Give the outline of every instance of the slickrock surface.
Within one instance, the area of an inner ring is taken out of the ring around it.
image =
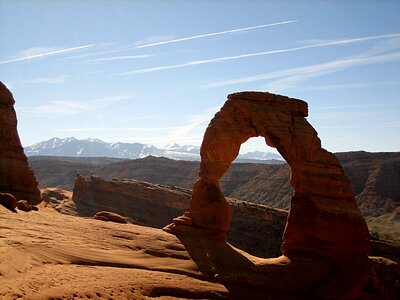
[[[296,192],[291,201],[291,208],[283,238],[282,253],[289,254],[312,253],[331,257],[336,259],[343,256],[352,256],[365,257],[370,251],[369,235],[367,226],[356,204],[350,183],[336,157],[331,153],[321,147],[321,142],[314,128],[307,121],[308,111],[307,102],[269,93],[255,92],[242,92],[230,95],[224,105],[211,121],[205,133],[201,149],[200,179],[194,184],[189,213],[193,226],[226,233],[230,223],[230,208],[219,186],[219,180],[227,171],[230,165],[239,153],[240,146],[251,137],[262,136],[268,145],[276,148],[285,159],[291,168],[291,177],[290,182]],[[174,232],[175,228],[179,231],[182,224],[173,224],[165,229]],[[223,234],[218,235],[223,241]]]
[[[183,246],[176,237],[155,229],[128,224],[119,224],[75,217],[60,214],[51,208],[42,206],[38,212],[22,213],[15,214],[0,206],[0,291],[0,299],[57,299],[58,297],[66,299],[86,298],[99,299],[153,299],[162,296],[173,296],[169,299],[221,299],[229,292],[223,285],[202,280],[198,269]]]
[[[0,81],[0,192],[9,193],[15,196],[17,200],[26,200],[31,204],[35,205],[41,202],[40,194],[34,174],[28,163],[19,138],[17,130],[17,119],[14,107],[15,102],[11,93],[4,84]]]
[[[174,236],[157,229],[130,224],[120,224],[60,214],[50,207],[40,203],[38,211],[26,213],[20,211],[16,214],[0,206],[0,299],[116,299],[294,299],[315,299],[316,295],[322,299],[355,299],[343,295],[350,295],[355,282],[367,285],[366,293],[362,299],[396,299],[395,281],[399,279],[399,270],[397,264],[382,258],[373,259],[375,269],[366,275],[357,265],[343,265],[314,257],[298,257],[291,260],[286,257],[271,259],[261,259],[248,254],[230,245],[204,239],[199,236]],[[365,281],[369,274],[373,275],[372,281]]]

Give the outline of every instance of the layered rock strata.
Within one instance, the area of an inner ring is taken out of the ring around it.
[[[16,200],[27,200],[30,204],[34,205],[41,202],[40,192],[38,188],[38,184],[32,170],[29,165],[19,138],[17,130],[17,117],[13,106],[15,102],[11,93],[4,84],[0,82],[0,192],[9,193],[15,196]]]
[[[194,184],[189,212],[182,218],[176,218],[174,223],[164,229],[170,232],[182,232],[182,226],[188,225],[219,233],[213,235],[222,241],[226,240],[226,233],[230,225],[230,208],[220,188],[219,181],[239,152],[240,146],[250,138],[260,136],[264,137],[267,145],[275,147],[291,167],[291,177],[290,182],[295,191],[291,201],[291,208],[283,238],[282,253],[290,256],[310,253],[337,258],[351,257],[355,256],[366,257],[370,250],[369,234],[367,226],[356,204],[350,183],[337,159],[333,154],[322,148],[317,133],[307,120],[309,106],[303,101],[269,93],[255,92],[242,92],[229,95],[224,105],[211,121],[205,133],[201,149],[200,179]]]
[[[78,215],[84,217],[90,217],[102,210],[122,215],[132,223],[158,228],[162,228],[169,223],[174,216],[184,213],[189,207],[191,194],[189,189],[153,184],[141,181],[124,179],[115,179],[108,181],[96,176],[87,177],[77,176],[74,189],[73,198],[70,202],[64,195],[65,191],[48,189],[42,191],[44,200],[57,210],[65,214]],[[232,225],[228,235],[228,241],[234,245],[254,255],[261,257],[279,256],[281,240],[287,216],[287,211],[272,208],[262,205],[251,204],[235,199],[227,198],[232,211]]]

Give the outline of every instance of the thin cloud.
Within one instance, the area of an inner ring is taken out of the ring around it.
[[[135,43],[135,47],[140,47],[145,45],[149,45],[158,43],[172,40],[177,39],[173,36],[169,35],[154,35],[156,36],[151,36],[144,39]]]
[[[163,130],[175,130],[181,128],[178,126],[174,126],[172,127],[98,127],[76,128],[63,128],[57,129],[54,131],[67,132],[82,132],[93,131],[104,132],[115,131],[119,132],[120,131],[141,132],[159,132]]]
[[[203,88],[208,88],[221,87],[259,81],[280,78],[285,78],[269,85],[270,89],[274,84],[274,88],[287,86],[317,76],[338,71],[356,66],[396,61],[400,60],[400,53],[389,53],[391,54],[386,54],[374,56],[368,56],[362,55],[357,57],[353,57],[335,60],[325,63],[302,67],[293,68],[284,70],[266,73],[229,80],[217,82],[203,86]]]
[[[14,84],[24,83],[35,84],[58,84],[66,82],[69,76],[65,75],[61,75],[63,76],[49,77],[44,77],[29,79],[25,80],[21,80],[12,82]]]
[[[60,49],[54,48],[32,48],[19,53],[18,57],[11,59],[0,61],[0,64],[4,64],[14,62],[28,60],[52,55],[56,55],[65,53],[84,49],[92,47],[96,45],[97,44],[88,44],[90,45],[86,45],[77,47]]]
[[[130,60],[134,60],[151,57],[154,56],[149,54],[145,54],[143,55],[131,55],[121,56],[105,57],[88,60],[84,61],[86,63],[98,63],[112,61]]]
[[[395,53],[385,54],[373,56],[365,56],[353,57],[336,60],[326,63],[283,71],[282,74],[286,72],[285,78],[267,84],[265,88],[268,90],[280,91],[287,90],[300,83],[308,80],[311,78],[331,73],[340,71],[354,67],[359,66],[391,62],[400,61],[400,52]],[[274,73],[277,75],[278,71]],[[267,79],[274,78],[271,77]]]
[[[19,52],[16,54],[14,58],[27,57],[39,55],[50,52],[61,50],[63,48],[57,47],[33,47]]]
[[[69,115],[78,114],[90,111],[101,109],[113,103],[131,98],[128,96],[113,96],[111,97],[106,97],[94,100],[84,100],[80,101],[66,100],[51,101],[49,104],[41,105],[34,107],[17,107],[16,109],[22,113],[29,115],[34,115],[50,117],[57,116]]]
[[[353,109],[365,109],[377,107],[381,107],[381,104],[348,104],[346,105],[338,105],[320,106],[313,109],[316,111],[320,111],[320,110],[324,111],[331,110],[335,110],[339,111],[343,110],[348,112],[349,111]]]
[[[89,132],[107,133],[107,132],[130,135],[135,135],[135,137],[127,138],[118,138],[119,141],[138,141],[160,145],[164,145],[170,143],[191,143],[199,144],[203,136],[205,128],[215,113],[220,109],[219,105],[214,107],[211,107],[200,114],[189,117],[187,123],[179,126],[168,126],[146,127],[106,127],[68,128],[63,128],[57,129],[54,131],[63,132],[73,132],[80,133]],[[106,139],[109,140],[114,140],[117,138]]]
[[[160,41],[149,43],[135,47],[137,49],[142,48],[153,47],[155,46],[167,44],[181,42],[191,40],[204,38],[214,36],[226,34],[233,33],[241,32],[255,29],[275,26],[293,23],[299,21],[297,20],[288,20],[290,21],[286,21],[274,23],[248,27],[217,32],[204,34],[175,39],[168,40],[164,41]]]
[[[199,65],[228,61],[246,58],[276,54],[292,52],[308,49],[315,48],[348,44],[356,43],[381,39],[400,38],[400,32],[395,34],[389,34],[348,39],[336,40],[320,43],[298,47],[282,49],[274,50],[252,53],[243,54],[239,55],[222,57],[204,60],[192,61],[180,64],[171,65],[154,67],[136,70],[121,73],[118,75],[124,75],[141,74],[148,73],[165,70],[189,67]]]
[[[203,128],[211,119],[215,112],[219,110],[219,106],[215,106],[208,109],[203,113],[191,117],[189,122],[185,125],[181,126],[176,129],[172,130],[168,136],[166,138],[167,140],[172,141],[178,141],[188,139],[190,139],[189,133],[193,131],[195,129]]]
[[[400,81],[385,81],[383,82],[366,82],[360,83],[344,84],[322,85],[309,86],[307,85],[296,86],[291,89],[292,90],[297,90],[295,91],[302,90],[300,91],[319,90],[324,90],[351,89],[356,89],[369,87],[373,86],[392,85],[399,85]]]

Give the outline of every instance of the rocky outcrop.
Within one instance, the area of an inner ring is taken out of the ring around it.
[[[8,209],[14,212],[16,212],[15,209],[17,206],[17,202],[18,202],[15,197],[11,194],[7,193],[0,193],[0,204],[7,208]]]
[[[40,193],[38,188],[38,184],[35,178],[34,174],[27,161],[27,158],[23,151],[17,130],[17,120],[15,111],[13,106],[15,102],[11,93],[4,84],[0,82],[0,192],[10,193],[15,196],[15,198],[19,200],[23,199],[34,205],[41,202]]]
[[[187,191],[183,189],[167,187],[134,180],[116,179],[109,181],[104,180],[100,177],[92,176],[88,178],[78,175],[76,178],[73,193],[73,200],[76,205],[78,216],[91,217],[100,211],[108,211],[123,215],[136,224],[148,225],[156,227],[161,227],[168,223],[170,219],[187,209],[189,203],[190,195]]]
[[[30,203],[26,200],[19,200],[17,203],[17,207],[19,210],[27,212],[32,211],[38,211],[38,208],[36,206],[29,204]]]
[[[286,255],[297,255],[303,253],[312,253],[336,258],[349,255],[356,255],[366,257],[370,250],[369,233],[365,222],[356,204],[350,183],[336,157],[331,153],[321,147],[321,142],[314,128],[307,121],[308,111],[307,102],[273,94],[257,92],[243,92],[230,95],[224,105],[211,121],[205,133],[201,149],[200,179],[194,184],[188,217],[193,226],[223,233],[227,231],[230,225],[230,208],[219,186],[219,180],[227,171],[231,163],[237,157],[241,145],[251,137],[262,136],[268,145],[276,148],[285,159],[291,168],[291,177],[290,182],[295,191],[291,201],[291,208],[283,238],[282,253]],[[183,222],[166,227],[167,231],[174,232]],[[224,235],[219,233],[222,241]]]
[[[122,216],[118,214],[106,211],[102,211],[100,212],[99,212],[94,215],[94,219],[99,220],[125,224],[128,223],[126,219]]]
[[[68,203],[64,191],[53,189],[42,190],[44,200],[57,210],[65,214],[79,215],[85,217],[90,217],[100,210],[119,214],[132,223],[158,228],[167,225],[174,216],[181,214],[189,208],[190,196],[190,190],[140,181],[123,179],[116,179],[109,181],[94,176],[87,178],[77,176],[74,189],[72,205],[67,204],[70,208],[75,207],[75,211],[65,209],[63,202]],[[232,225],[228,235],[228,241],[234,245],[254,255],[261,257],[279,256],[281,240],[287,216],[287,211],[275,209],[262,205],[257,205],[234,199],[228,198],[232,213]]]
[[[72,199],[72,192],[56,188],[47,188],[45,189],[41,189],[41,196],[44,202],[45,206],[49,206],[61,213],[69,215],[78,216],[76,206]]]

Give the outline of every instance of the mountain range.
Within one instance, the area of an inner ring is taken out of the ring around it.
[[[130,159],[136,159],[151,156],[160,157],[164,157],[177,160],[196,161],[200,161],[200,147],[191,145],[185,145],[181,146],[177,144],[170,144],[161,149],[149,144],[112,142],[110,143],[97,139],[87,138],[89,139],[77,139],[73,137],[63,138],[55,137],[49,140],[40,142],[30,146],[25,147],[24,151],[27,156],[57,156],[80,157],[110,157]],[[267,161],[269,163],[279,163],[283,162],[283,158],[277,154],[269,152],[254,151],[243,154],[239,154],[237,158],[238,162],[250,162],[254,161],[259,162]]]

